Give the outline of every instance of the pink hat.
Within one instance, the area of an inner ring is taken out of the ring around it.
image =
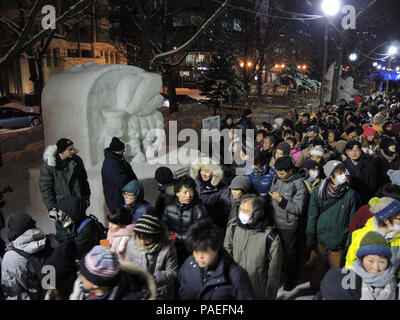
[[[365,127],[364,130],[363,137],[366,138],[371,135],[374,135],[376,131],[374,130],[375,129],[369,126]]]

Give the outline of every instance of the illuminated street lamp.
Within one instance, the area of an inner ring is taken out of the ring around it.
[[[377,68],[379,70],[383,67],[380,65],[378,65]]]
[[[359,58],[358,57],[356,53],[351,53],[349,57],[350,61],[354,62],[355,61]]]
[[[323,0],[321,6],[322,9],[326,17],[325,18],[325,22],[324,45],[324,52],[323,67],[322,74],[321,91],[320,104],[324,106],[324,100],[325,82],[325,78],[327,66],[328,44],[328,16],[334,16],[339,12],[341,5],[341,4],[339,0]]]
[[[242,61],[240,64],[241,69],[242,68],[244,67],[244,63]]]
[[[378,63],[376,62],[374,62],[373,65],[373,67],[377,67]]]
[[[252,62],[250,61],[248,61],[247,64],[248,67],[251,67],[252,66]]]
[[[387,73],[386,90],[386,94],[388,91],[389,82],[390,74],[391,62],[393,58],[393,56],[397,54],[397,52],[398,48],[395,46],[391,46],[388,51],[389,56],[388,59],[389,63],[388,64]]]

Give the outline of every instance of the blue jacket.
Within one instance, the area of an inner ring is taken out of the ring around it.
[[[223,249],[221,258],[217,267],[207,280],[203,281],[207,275],[207,270],[198,266],[193,256],[188,257],[180,269],[178,278],[179,282],[179,290],[178,295],[181,300],[250,300],[254,299],[252,286],[250,280],[246,271],[233,261],[232,257]]]
[[[129,182],[137,178],[129,163],[122,156],[115,153],[109,148],[105,148],[104,151],[104,160],[101,171],[102,177],[103,190],[106,203],[110,210],[123,206],[124,202],[122,195],[122,188]]]
[[[251,182],[254,190],[257,194],[258,195],[263,197],[266,198],[268,197],[268,190],[269,192],[274,177],[275,177],[276,173],[275,169],[271,167],[269,167],[268,162],[261,167],[259,172],[256,173],[255,171],[248,175],[247,176]]]

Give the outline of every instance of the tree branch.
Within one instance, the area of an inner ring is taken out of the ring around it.
[[[150,64],[150,68],[151,70],[153,66],[157,61],[161,60],[165,60],[191,47],[191,46],[197,39],[209,26],[219,15],[222,11],[228,4],[231,0],[225,0],[225,1],[217,10],[208,20],[204,22],[197,32],[187,41],[182,45],[176,49],[161,53],[153,57]]]

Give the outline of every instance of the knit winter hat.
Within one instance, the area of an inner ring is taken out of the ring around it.
[[[284,171],[288,171],[295,168],[293,159],[291,157],[285,156],[277,159],[275,163],[275,170],[279,171],[284,170]]]
[[[367,124],[364,129],[363,136],[365,138],[366,138],[371,135],[374,135],[376,131],[374,130],[375,129],[369,126]]]
[[[362,257],[369,255],[376,255],[383,256],[389,259],[392,257],[392,254],[389,243],[387,241],[382,235],[374,231],[370,231],[361,240],[359,249],[358,249],[356,254],[357,258],[362,259]]]
[[[390,197],[385,197],[381,198],[375,197],[368,202],[371,206],[369,210],[371,214],[375,216],[377,220],[382,221],[391,217],[399,213],[400,211],[400,201]]]
[[[57,148],[57,152],[60,153],[64,152],[69,146],[73,145],[73,143],[70,139],[62,138],[63,139],[59,139],[56,144]]]
[[[290,144],[286,142],[281,142],[277,145],[276,150],[282,150],[285,155],[289,155],[291,148],[290,149]]]
[[[318,163],[315,161],[310,159],[306,159],[308,160],[305,160],[302,166],[304,168],[308,170],[313,169],[318,166]]]
[[[386,106],[382,104],[378,106],[378,110],[381,111],[387,108],[386,107]]]
[[[242,190],[246,193],[248,193],[250,191],[251,185],[252,185],[250,180],[245,176],[236,176],[232,181],[229,187],[230,189],[237,190]]]
[[[310,155],[314,155],[318,156],[323,157],[325,153],[325,151],[323,147],[319,145],[318,145],[314,147],[310,150]]]
[[[383,132],[382,126],[377,122],[373,125],[373,129],[378,132]]]
[[[170,168],[163,166],[165,167],[160,167],[156,169],[155,174],[155,180],[162,185],[168,184],[173,182],[173,173]]]
[[[138,234],[142,234],[150,236],[157,235],[160,233],[161,226],[160,225],[159,219],[155,216],[147,214],[146,214],[142,216],[137,220],[137,221],[134,228],[134,233]]]
[[[390,179],[392,184],[398,186],[400,186],[400,170],[395,170],[391,169],[387,171],[387,175],[388,175]]]
[[[280,126],[282,126],[283,122],[283,119],[281,118],[277,118],[273,120],[275,121],[274,122],[278,124]]]
[[[348,142],[344,140],[340,140],[336,143],[335,147],[338,153],[343,153],[345,149],[347,143]]]
[[[80,266],[80,271],[83,276],[89,281],[94,284],[101,287],[111,287],[115,285],[119,278],[120,274],[120,265],[118,255],[105,246],[95,245],[90,251],[81,261]]]
[[[354,278],[356,279],[356,284],[354,288],[351,286],[344,288],[343,283],[344,277],[348,277],[350,272],[355,272],[350,269],[344,271],[342,268],[332,267],[328,271],[323,278],[320,287],[321,294],[324,299],[329,300],[359,300],[361,297],[361,293],[362,279],[354,274]]]
[[[332,160],[328,162],[323,166],[323,169],[326,177],[329,178],[331,175],[333,171],[337,166],[342,164],[342,162],[336,160]]]
[[[110,149],[113,151],[120,151],[125,150],[125,144],[118,138],[113,136],[112,141],[110,144]]]
[[[144,199],[144,190],[142,185],[136,178],[128,183],[122,188],[122,192],[127,192],[132,193],[135,197],[135,202],[137,202]]]
[[[27,231],[27,230],[32,229],[36,227],[36,221],[32,219],[30,215],[24,212],[20,212],[13,215],[9,217],[7,226],[8,228],[8,232],[7,237],[10,242],[16,239]]]
[[[315,125],[313,125],[307,128],[307,132],[312,131],[316,133],[319,133],[319,127]]]

